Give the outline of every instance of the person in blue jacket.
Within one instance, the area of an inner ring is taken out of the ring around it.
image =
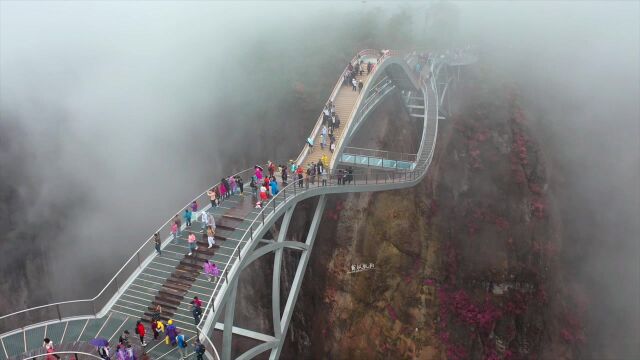
[[[192,213],[190,209],[188,208],[186,208],[183,216],[185,220],[186,226],[190,227],[191,225],[191,221]]]
[[[271,192],[273,196],[277,195],[279,191],[277,182],[275,177],[272,177],[271,180],[270,184]]]
[[[187,342],[185,338],[184,334],[179,334],[176,339],[177,339],[177,345],[179,353],[180,353],[181,359],[185,359],[186,358],[186,354]]]

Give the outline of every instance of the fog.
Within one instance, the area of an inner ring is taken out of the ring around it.
[[[599,348],[617,348],[614,358],[629,358],[640,353],[637,335],[640,330],[640,253],[638,220],[640,212],[639,11],[638,2],[557,2],[350,3],[88,2],[1,2],[0,7],[0,192],[2,196],[0,223],[11,231],[0,241],[0,251],[14,255],[0,267],[4,276],[17,267],[25,276],[11,274],[13,284],[28,290],[34,299],[0,299],[0,303],[14,307],[93,296],[148,235],[187,202],[220,177],[262,160],[294,158],[346,61],[359,49],[369,47],[407,48],[475,45],[482,57],[482,68],[500,82],[519,89],[538,131],[547,157],[551,159],[563,229],[563,246],[575,249],[564,255],[566,277],[585,287],[590,295],[589,325],[591,334],[586,358],[602,358]]]

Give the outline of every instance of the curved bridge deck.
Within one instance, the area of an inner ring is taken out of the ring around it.
[[[254,169],[248,169],[239,173],[245,180],[245,196],[233,195],[218,207],[206,206],[198,215],[205,211],[214,216],[216,223],[216,246],[210,250],[202,236],[202,223],[195,220],[190,228],[183,226],[178,240],[168,236],[169,220],[159,230],[164,236],[161,257],[155,254],[152,241],[147,240],[95,299],[53,304],[6,315],[0,318],[0,360],[13,357],[22,358],[29,353],[41,353],[42,339],[49,336],[55,344],[70,343],[80,344],[96,337],[105,337],[114,344],[124,329],[129,329],[134,344],[140,343],[133,331],[136,320],[149,321],[152,309],[157,303],[163,307],[162,320],[172,319],[179,329],[192,341],[199,334],[211,358],[230,358],[231,339],[234,334],[258,340],[260,344],[237,358],[250,358],[265,351],[271,351],[271,358],[278,358],[302,278],[328,194],[390,190],[414,186],[424,177],[432,158],[436,140],[439,102],[437,74],[442,66],[434,60],[419,73],[410,70],[407,62],[414,63],[414,58],[388,54],[377,61],[370,75],[365,71],[356,78],[364,83],[362,91],[355,91],[339,79],[330,96],[342,124],[334,132],[336,139],[336,152],[320,148],[320,130],[322,126],[322,115],[318,119],[311,135],[316,145],[312,151],[305,147],[295,162],[304,166],[318,162],[324,154],[331,162],[324,180],[318,176],[300,184],[290,174],[289,183],[260,209],[255,209],[248,183]],[[359,127],[385,96],[400,89],[407,94],[408,112],[424,120],[422,138],[418,153],[405,160],[380,159],[379,164],[376,156],[349,154],[347,146]],[[239,276],[244,268],[259,257],[275,251],[273,294],[274,334],[264,334],[233,326],[235,293]],[[297,203],[312,196],[319,198],[309,234],[305,242],[286,241],[286,230]],[[290,294],[284,309],[280,309],[279,288],[281,254],[284,247],[303,251]],[[369,166],[393,169],[373,176],[368,172],[357,172],[346,178],[336,172],[339,163],[362,162],[364,158]],[[177,358],[176,350],[159,341],[151,341],[151,332],[147,330],[147,350],[152,359]],[[211,260],[219,266],[222,275],[211,282],[201,271],[204,260]],[[203,302],[203,316],[197,327],[190,310],[190,301],[197,295]],[[278,240],[265,241],[261,238],[278,219],[283,219]],[[189,257],[186,235],[193,231],[198,239],[198,250]],[[212,341],[214,329],[222,330],[222,353],[218,352]],[[376,59],[377,51],[370,50],[359,53],[364,60]],[[197,199],[201,205],[209,202],[204,192]]]

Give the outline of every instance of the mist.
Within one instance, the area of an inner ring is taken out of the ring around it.
[[[0,7],[0,195],[0,223],[11,231],[1,237],[0,252],[15,254],[0,267],[4,275],[18,268],[24,276],[12,275],[11,286],[29,289],[27,298],[0,299],[3,312],[56,300],[92,297],[151,232],[219,178],[260,161],[294,158],[344,65],[359,48],[380,47],[403,49],[440,48],[473,45],[481,55],[480,68],[498,82],[520,91],[552,169],[552,187],[562,223],[563,258],[565,277],[589,294],[589,340],[584,358],[632,358],[640,354],[640,246],[639,235],[640,193],[640,45],[639,4],[635,2],[527,2],[347,3],[89,2],[1,2]]]

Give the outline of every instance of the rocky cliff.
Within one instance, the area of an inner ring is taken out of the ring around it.
[[[329,204],[288,335],[290,340],[282,358],[337,359],[510,359],[539,358],[576,358],[578,346],[584,341],[582,314],[585,310],[585,301],[561,287],[562,273],[555,262],[562,246],[559,225],[555,222],[554,207],[549,195],[545,157],[528,122],[528,115],[519,104],[519,97],[513,89],[490,85],[478,78],[472,78],[458,90],[459,106],[454,115],[441,122],[436,156],[428,175],[420,185],[407,190],[333,197]],[[395,103],[377,112],[377,138],[365,135],[370,143],[389,150],[410,152],[399,136],[402,131],[412,131],[410,123],[403,122]],[[375,264],[374,269],[351,274],[351,264]]]

